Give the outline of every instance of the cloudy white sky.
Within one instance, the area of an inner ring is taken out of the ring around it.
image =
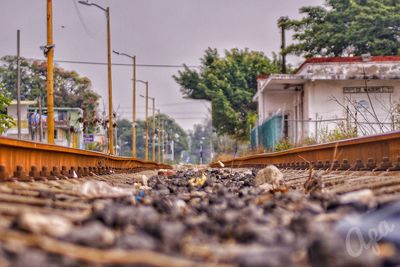
[[[185,63],[189,65],[199,65],[199,59],[207,47],[215,47],[221,51],[235,47],[261,51],[269,55],[274,51],[279,51],[280,37],[276,22],[280,16],[298,17],[299,7],[306,5],[320,5],[324,0],[112,0],[90,0],[103,6],[109,6],[111,10],[111,26],[112,48],[130,54],[136,54],[138,64],[164,64],[179,65]],[[54,10],[54,26],[55,60],[67,60],[97,62],[106,62],[106,20],[103,12],[93,7],[88,7],[77,4],[77,0],[53,0]],[[21,52],[23,57],[44,59],[39,47],[46,43],[46,0],[0,0],[0,56],[16,54],[16,30],[21,29]],[[171,77],[179,70],[175,68],[160,68],[138,67],[137,78],[150,81],[150,95],[156,97],[156,105],[165,113],[173,117],[185,129],[191,129],[194,123],[198,123],[208,117],[207,102],[182,99],[179,87]],[[132,68],[125,66],[114,66],[113,71],[113,98],[114,109],[123,117],[131,119],[132,83]],[[92,80],[94,90],[102,96],[100,109],[107,105],[107,66],[58,63],[65,69],[74,70]],[[138,97],[138,117],[144,117],[144,101]],[[113,55],[112,63],[130,63],[129,59]],[[291,57],[291,63],[296,64],[300,63],[301,59]],[[143,93],[143,86],[138,84],[138,94]]]

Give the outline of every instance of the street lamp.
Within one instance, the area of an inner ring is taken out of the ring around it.
[[[107,48],[108,70],[108,89],[109,111],[109,152],[112,156],[114,154],[113,135],[113,118],[112,97],[112,83],[111,62],[111,47],[110,26],[110,7],[104,8],[97,4],[86,1],[78,1],[80,4],[88,6],[94,6],[100,9],[106,13],[107,23]]]
[[[147,96],[147,97],[147,98],[152,100],[152,139],[151,137],[152,143],[152,161],[155,161],[155,141],[154,143],[155,137],[155,99],[156,98]],[[145,98],[146,96],[140,95],[141,97]],[[146,101],[148,101],[147,99]]]
[[[136,158],[136,138],[136,90],[136,57],[135,55],[133,56],[113,50],[114,53],[121,56],[125,56],[131,59],[132,59],[133,63],[133,111],[132,116],[133,114],[132,123],[132,156]]]
[[[145,132],[146,136],[145,141],[145,160],[148,160],[148,147],[149,143],[148,136],[148,81],[138,80],[134,80],[137,82],[138,82],[142,83],[146,85],[146,94],[145,99],[146,97],[146,109],[145,114],[146,112],[145,118],[146,116],[145,127]]]

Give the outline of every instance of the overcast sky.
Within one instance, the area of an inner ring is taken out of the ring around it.
[[[280,37],[276,22],[280,16],[298,17],[299,7],[306,5],[320,5],[324,0],[139,0],[90,0],[103,6],[111,6],[111,26],[112,48],[129,54],[136,54],[138,64],[166,64],[179,65],[185,63],[189,65],[199,65],[199,59],[207,47],[214,47],[220,50],[235,48],[248,48],[252,50],[262,51],[268,55],[279,50]],[[54,28],[55,60],[68,60],[98,62],[106,62],[106,19],[102,11],[94,7],[81,6],[76,0],[53,0],[54,16]],[[44,59],[39,47],[46,43],[46,0],[0,0],[0,56],[16,54],[16,30],[21,29],[21,53],[23,57]],[[207,102],[182,99],[179,87],[171,77],[179,70],[175,68],[160,68],[138,67],[137,78],[150,81],[149,91],[151,96],[156,96],[156,106],[175,119],[185,129],[191,129],[194,123],[198,123],[208,117]],[[116,65],[113,69],[113,98],[114,109],[123,117],[131,119],[132,95],[132,68]],[[92,81],[94,90],[102,96],[100,110],[103,111],[103,102],[107,108],[107,66],[59,63],[58,65],[69,70],[76,70],[79,74],[89,77]],[[144,118],[144,101],[138,97],[138,116]],[[113,55],[112,63],[131,63],[129,59]],[[143,86],[138,83],[138,94],[145,92]],[[293,64],[299,64],[301,59],[291,58]]]

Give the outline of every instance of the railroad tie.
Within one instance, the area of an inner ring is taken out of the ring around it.
[[[357,159],[355,165],[349,170],[354,171],[359,171],[364,169],[365,167],[365,166],[362,161],[361,159]]]
[[[29,173],[29,176],[32,178],[36,181],[40,181],[47,180],[45,177],[44,180],[41,176],[41,175],[37,167],[35,166],[31,166],[31,169]]]
[[[338,170],[340,168],[340,164],[338,160],[335,160],[332,167],[332,170]]]
[[[322,161],[318,161],[316,165],[313,167],[318,170],[324,169],[324,165]]]
[[[323,169],[326,169],[327,170],[331,168],[331,162],[328,160],[326,160],[324,165]]]
[[[366,164],[365,168],[360,169],[363,171],[373,171],[377,168],[377,164],[375,160],[372,158],[368,158],[367,164]]]
[[[77,170],[76,174],[77,173],[78,178],[80,178],[84,176],[84,171],[82,167],[80,166],[78,166]]]
[[[1,165],[0,166],[0,180],[5,180],[9,179],[9,175],[6,171],[6,170],[5,166]]]
[[[351,166],[348,160],[349,159],[343,159],[342,163],[339,169],[338,170],[346,171],[352,168],[351,167]]]
[[[16,171],[14,173],[13,177],[17,179],[16,180],[20,181],[24,181],[28,182],[33,181],[33,179],[29,177],[25,171],[24,170],[22,166],[18,165],[17,164]]]
[[[397,160],[393,167],[390,168],[389,171],[400,171],[400,155],[397,159]]]
[[[374,170],[377,171],[386,171],[393,167],[393,166],[389,158],[390,157],[383,157],[382,160],[381,165]]]
[[[59,178],[57,178],[61,176],[61,175],[57,167],[54,166],[51,172],[50,173],[49,180],[59,180]]]
[[[66,166],[62,166],[61,170],[61,174],[60,178],[64,179],[68,179],[69,172]]]
[[[90,175],[90,173],[88,167],[83,167],[83,175],[81,176],[85,177]]]
[[[41,171],[40,173],[40,177],[45,180],[49,178],[51,175],[47,167],[45,166],[43,166]]]
[[[79,177],[76,170],[75,171],[75,167],[72,166],[68,172],[68,176],[66,177],[71,178],[79,178]]]

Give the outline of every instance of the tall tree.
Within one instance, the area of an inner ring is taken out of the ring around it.
[[[8,95],[3,86],[1,82],[0,83],[0,134],[1,134],[7,129],[15,125],[15,123],[12,118],[8,115],[7,114],[7,106],[10,104],[11,100],[6,96]]]
[[[97,93],[92,90],[91,81],[86,77],[81,77],[76,71],[68,71],[56,66],[54,70],[54,103],[56,107],[73,107],[82,108],[84,112],[84,116],[83,120],[85,126],[92,130],[96,127],[97,121],[97,115],[98,101],[100,97]],[[31,61],[22,58],[21,63],[21,94],[25,99],[34,100],[41,95],[47,103],[47,89],[46,85],[47,69],[46,62],[37,60]],[[16,99],[16,58],[12,56],[6,56],[1,59],[3,64],[0,68],[0,81],[8,92],[12,98]]]
[[[288,46],[285,52],[303,55],[307,57],[316,56],[338,56],[359,55],[367,53],[374,55],[400,55],[400,1],[396,0],[326,0],[325,6],[312,7],[308,6],[300,8],[300,13],[305,14],[303,18],[299,20],[289,20],[280,22],[294,31],[293,39],[298,43]]]
[[[226,50],[224,57],[221,57],[216,49],[208,48],[201,60],[201,67],[199,71],[191,69],[185,65],[185,69],[172,77],[181,87],[181,91],[186,98],[209,100],[212,104],[212,115],[213,125],[219,135],[228,134],[238,141],[248,140],[250,125],[254,123],[254,115],[256,112],[256,104],[251,100],[257,89],[257,76],[273,73],[277,73],[281,70],[279,62],[275,54],[272,60],[267,57],[261,52],[236,49]]]

